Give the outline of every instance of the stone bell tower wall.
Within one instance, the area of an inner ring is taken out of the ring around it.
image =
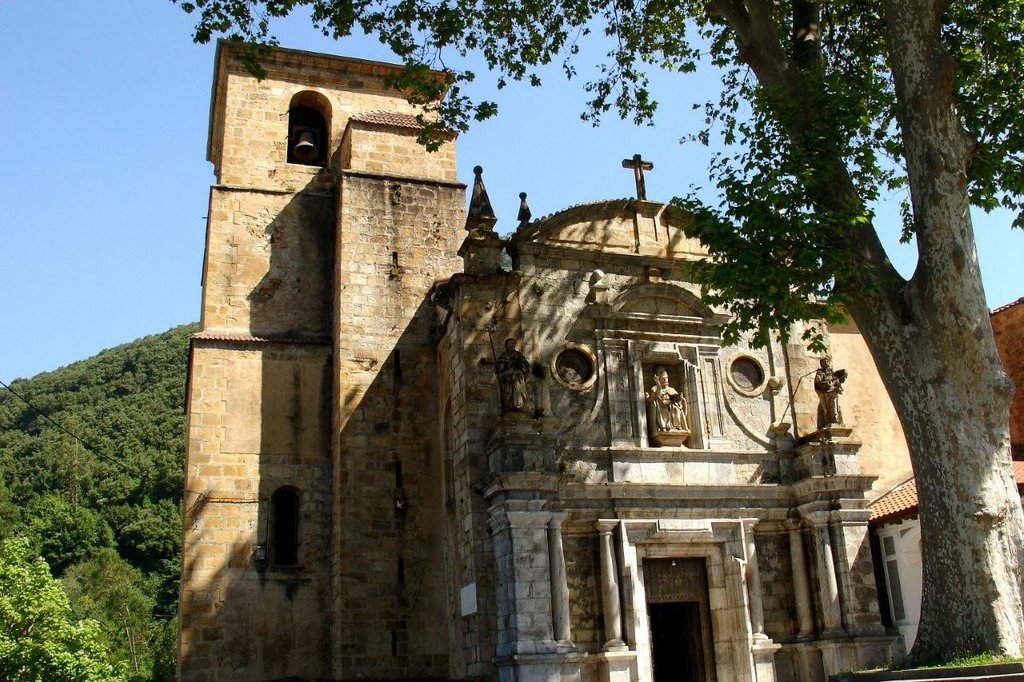
[[[293,50],[277,50],[258,59],[266,74],[259,80],[245,69],[239,49],[225,42],[218,46],[207,157],[213,163],[218,184],[233,185],[292,191],[305,187],[318,172],[316,167],[286,163],[289,111],[299,93],[313,93],[327,118],[328,138],[326,144],[332,155],[336,151],[351,117],[365,112],[384,111],[414,116],[420,111],[398,92],[387,88],[384,80],[401,72],[400,66]]]
[[[442,618],[444,593],[435,514],[440,488],[434,431],[436,382],[429,322],[420,312],[432,282],[459,269],[455,254],[464,220],[463,186],[456,183],[453,143],[431,156],[416,141],[415,108],[383,84],[399,67],[281,49],[259,60],[267,75],[261,81],[244,70],[238,49],[225,43],[218,47],[208,152],[217,178],[211,192],[203,276],[202,329],[193,339],[190,365],[179,671],[180,680],[363,679],[446,676],[447,640]],[[291,112],[296,106],[315,107],[325,120],[320,166],[288,162]],[[294,556],[278,551],[290,543]]]
[[[335,678],[399,679],[405,677],[445,677],[449,671],[444,556],[438,510],[443,506],[438,425],[442,419],[437,402],[437,372],[431,328],[433,310],[425,298],[434,282],[458,269],[460,263],[454,258],[464,217],[464,185],[423,177],[343,169],[338,188],[334,358],[335,427],[334,432],[334,557],[336,633]],[[389,148],[412,142],[412,131],[394,132]]]
[[[204,267],[202,320],[203,330],[327,338],[331,332],[330,310],[335,194],[339,169],[349,167],[454,181],[454,144],[434,154],[428,154],[409,132],[417,110],[397,92],[386,88],[384,79],[399,72],[397,66],[280,49],[259,61],[267,74],[261,81],[244,69],[239,49],[223,42],[218,48],[207,158],[213,162],[217,183],[211,188],[206,257]],[[288,163],[289,112],[298,102],[314,106],[325,118],[324,166]],[[375,111],[393,126],[373,129],[374,140],[345,134],[352,118]],[[396,120],[407,128],[395,128]]]

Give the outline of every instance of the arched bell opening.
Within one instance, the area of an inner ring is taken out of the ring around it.
[[[330,104],[325,97],[316,92],[305,91],[296,94],[292,99],[289,110],[287,153],[287,162],[301,165],[324,166],[328,157],[329,139]]]

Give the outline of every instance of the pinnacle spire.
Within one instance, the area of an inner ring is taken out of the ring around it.
[[[520,206],[517,219],[521,225],[529,222],[532,216],[532,213],[527,202],[527,193],[523,192],[519,192]]]
[[[473,170],[475,176],[465,229],[471,232],[477,230],[491,232],[497,221],[482,179],[482,166],[476,165]]]

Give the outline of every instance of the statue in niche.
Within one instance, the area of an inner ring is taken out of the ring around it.
[[[839,396],[843,391],[843,384],[847,378],[847,371],[843,369],[833,370],[830,358],[826,357],[820,359],[820,368],[815,372],[814,387],[819,399],[818,418],[818,429],[826,428],[831,425],[842,425],[843,421],[839,403]]]
[[[687,421],[685,403],[681,394],[669,384],[668,372],[665,366],[659,365],[654,370],[655,384],[646,392],[646,400],[649,430],[653,441],[659,445],[675,445],[682,444],[690,433]]]
[[[526,388],[527,378],[531,371],[531,366],[524,354],[516,350],[514,338],[507,338],[504,344],[506,350],[497,358],[496,366],[501,398],[502,413],[525,412],[527,395]]]

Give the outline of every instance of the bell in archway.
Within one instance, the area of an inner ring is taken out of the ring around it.
[[[292,149],[292,155],[295,161],[302,163],[311,163],[316,161],[319,156],[319,150],[316,145],[316,138],[314,132],[309,130],[302,130],[298,136],[298,140]]]

